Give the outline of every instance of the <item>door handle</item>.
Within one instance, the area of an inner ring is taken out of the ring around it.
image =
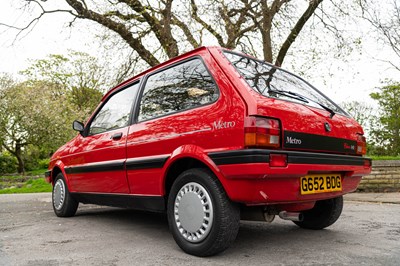
[[[123,134],[121,133],[123,132],[118,132],[120,133],[116,133],[110,137],[112,138],[110,139],[117,140],[121,139]]]

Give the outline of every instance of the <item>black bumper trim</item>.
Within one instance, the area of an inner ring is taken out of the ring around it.
[[[219,152],[215,152],[209,153],[209,157],[213,160],[215,164],[220,165],[232,164],[255,163],[265,163],[269,162],[269,153],[264,150],[250,149],[248,150],[239,150]]]
[[[51,177],[51,175],[52,171],[50,170],[49,170],[45,172],[45,176],[46,178]]]
[[[220,165],[235,164],[258,163],[269,163],[270,159],[270,154],[286,154],[288,157],[288,164],[315,164],[338,165],[350,165],[363,166],[365,160],[372,160],[368,158],[345,155],[328,154],[307,152],[277,150],[248,149],[247,149],[245,150],[239,150],[219,152],[212,152],[208,154],[215,164]]]

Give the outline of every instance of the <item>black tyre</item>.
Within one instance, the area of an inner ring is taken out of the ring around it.
[[[303,217],[304,217],[303,221],[299,222],[293,222],[300,227],[307,229],[319,230],[327,227],[335,223],[341,215],[343,207],[343,197],[341,196],[336,198],[325,200],[317,201],[313,209],[303,212]]]
[[[172,186],[168,199],[168,220],[170,229],[176,242],[181,249],[190,254],[203,257],[216,254],[228,248],[236,238],[240,224],[240,210],[238,205],[230,201],[221,185],[212,172],[206,169],[191,169],[182,173],[175,181]]]
[[[79,202],[74,199],[69,192],[69,191],[62,173],[59,173],[56,177],[54,183],[52,194],[52,203],[55,214],[59,217],[69,217],[74,216],[78,208]]]

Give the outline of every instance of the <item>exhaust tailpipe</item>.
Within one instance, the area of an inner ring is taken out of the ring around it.
[[[304,218],[302,213],[298,212],[292,212],[282,211],[280,212],[279,213],[279,217],[284,220],[287,220],[299,222],[303,221]]]

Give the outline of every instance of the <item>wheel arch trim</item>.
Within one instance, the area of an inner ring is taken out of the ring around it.
[[[179,161],[186,159],[191,159],[197,161],[201,163],[209,169],[218,179],[222,185],[225,191],[226,191],[224,184],[224,176],[217,165],[214,162],[208,155],[208,153],[202,148],[198,146],[194,145],[183,145],[174,150],[171,155],[167,160],[164,165],[164,169],[163,173],[162,182],[160,182],[161,188],[160,188],[164,195],[168,194],[167,187],[166,189],[167,183],[168,175],[172,169],[173,166],[179,163]]]
[[[69,181],[68,175],[66,174],[65,167],[64,163],[60,160],[59,160],[57,161],[56,161],[51,170],[50,182],[54,185],[54,181],[57,175],[57,174],[61,172],[63,176],[69,191],[71,191],[73,190]]]

